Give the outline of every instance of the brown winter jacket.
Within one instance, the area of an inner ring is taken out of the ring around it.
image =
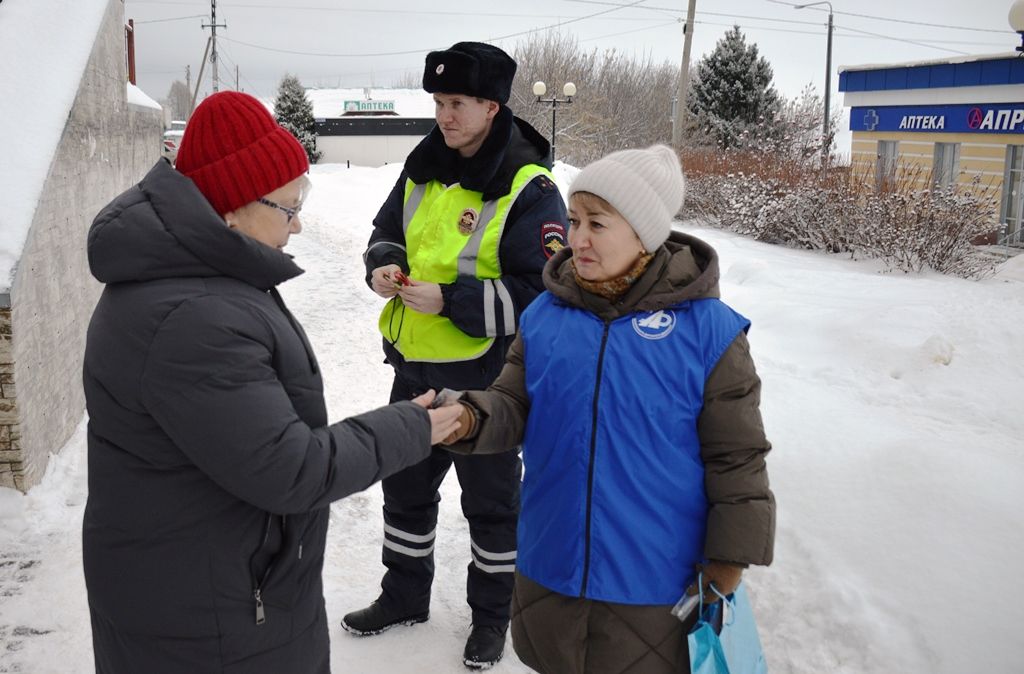
[[[768,565],[772,560],[775,518],[774,498],[768,484],[765,457],[771,447],[765,436],[759,409],[761,382],[756,372],[745,333],[740,333],[722,356],[705,384],[704,405],[697,425],[705,468],[705,484],[709,505],[704,555],[709,559],[745,564]],[[576,284],[570,262],[571,249],[564,249],[550,259],[544,270],[544,286],[558,298],[610,320],[635,311],[654,311],[687,300],[719,297],[717,253],[706,242],[676,231],[654,256],[646,271],[617,303],[585,291]],[[484,392],[468,392],[463,399],[477,416],[473,437],[448,448],[461,453],[505,451],[516,447],[521,441],[529,411],[522,339],[517,336],[507,355],[506,364],[497,380]]]
[[[741,332],[721,357],[705,383],[703,407],[697,423],[709,506],[704,551],[706,558],[743,564],[769,564],[772,560],[775,508],[764,459],[770,449],[759,413],[760,386],[745,334]],[[523,662],[542,674],[666,674],[689,671],[686,634],[696,618],[692,614],[685,623],[677,620],[665,606],[624,605],[559,594],[517,573],[513,598],[511,631],[515,650]],[[718,262],[715,250],[697,238],[677,232],[656,253],[646,271],[617,303],[582,290],[575,282],[568,248],[551,258],[544,271],[545,287],[560,299],[610,320],[635,311],[655,311],[687,300],[718,297]],[[515,338],[501,374],[486,392],[468,392],[463,400],[476,418],[468,438],[449,448],[464,453],[510,450],[522,441],[530,405],[526,390],[523,340]]]

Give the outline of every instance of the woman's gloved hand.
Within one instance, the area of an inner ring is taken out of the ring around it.
[[[468,436],[472,437],[476,427],[476,416],[470,406],[462,402],[458,402],[462,409],[458,419],[459,423],[459,427],[442,440],[441,444],[446,445],[452,445],[462,440]]]
[[[734,592],[741,580],[741,576],[745,566],[728,562],[716,561],[711,561],[705,565],[697,564],[697,571],[703,575],[699,576],[703,585],[704,599],[704,604],[711,604],[720,600],[720,596],[708,588],[713,583],[721,595],[728,595]],[[697,583],[695,581],[687,590],[687,594],[692,596],[698,593]]]

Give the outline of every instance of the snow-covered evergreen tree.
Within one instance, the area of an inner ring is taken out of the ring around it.
[[[701,131],[713,141],[726,148],[748,145],[777,134],[777,120],[780,109],[780,98],[772,85],[773,71],[767,60],[759,56],[757,45],[747,43],[738,26],[734,26],[717,43],[714,51],[702,58],[698,64],[688,97],[688,105]]]
[[[304,87],[296,76],[286,74],[280,82],[274,105],[274,114],[277,121],[297,138],[304,148],[311,163],[315,164],[322,155],[316,148],[315,123],[312,104],[308,98]]]

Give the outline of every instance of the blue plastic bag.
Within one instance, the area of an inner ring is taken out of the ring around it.
[[[752,610],[742,582],[731,595],[720,602],[701,608],[701,614],[688,636],[691,674],[767,674],[767,669]]]

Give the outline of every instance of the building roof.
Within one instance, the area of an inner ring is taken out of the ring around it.
[[[981,61],[1008,59],[1015,59],[1019,57],[1017,52],[1010,51],[991,54],[975,55],[961,55],[932,59],[872,64],[865,64],[846,66],[842,65],[838,66],[838,72],[875,70],[905,67],[925,66],[949,64],[970,63]]]
[[[48,0],[44,2],[0,2],[0,62],[3,66],[4,91],[0,97],[0,180],[4,197],[0,215],[0,294],[10,290],[16,263],[21,256],[42,190],[108,5],[108,0]]]
[[[839,90],[845,92],[989,86],[1024,84],[1024,58],[1015,52],[984,55],[971,55],[911,62],[843,66],[839,67]]]

